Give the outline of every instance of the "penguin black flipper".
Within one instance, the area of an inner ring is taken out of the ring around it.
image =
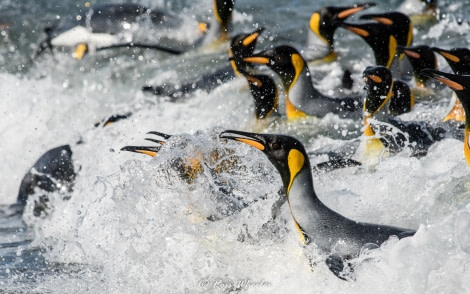
[[[27,202],[29,196],[34,194],[38,189],[44,192],[54,192],[59,191],[64,193],[68,193],[72,192],[76,176],[72,158],[72,151],[70,145],[64,145],[52,149],[43,154],[30,169],[25,175],[22,180],[17,198],[17,205],[24,208]]]

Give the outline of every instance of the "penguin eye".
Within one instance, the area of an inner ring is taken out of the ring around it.
[[[273,150],[279,150],[281,147],[279,143],[273,143],[271,146]]]

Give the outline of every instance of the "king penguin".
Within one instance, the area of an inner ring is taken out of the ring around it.
[[[42,155],[27,172],[23,178],[20,186],[16,204],[14,206],[18,212],[23,213],[24,209],[29,197],[36,193],[41,193],[39,200],[35,200],[33,212],[35,216],[39,216],[43,213],[47,213],[47,203],[49,199],[47,194],[53,192],[60,192],[64,198],[70,198],[67,194],[72,192],[75,181],[76,175],[72,158],[72,151],[70,145],[64,145],[49,150]]]
[[[314,86],[311,79],[311,75],[306,62],[299,52],[294,48],[290,46],[279,46],[244,58],[244,61],[253,63],[266,65],[278,75],[281,79],[286,96],[286,112],[288,119],[293,119],[303,117],[307,115],[313,116],[322,117],[329,113],[333,113],[343,118],[357,118],[361,116],[362,100],[359,96],[357,97],[334,98],[326,96],[319,92]]]
[[[410,62],[412,66],[414,79],[415,77],[416,86],[421,88],[426,87],[430,78],[427,76],[421,75],[421,70],[428,68],[433,69],[437,69],[438,65],[437,59],[431,47],[424,45],[420,45],[411,47],[401,46],[397,46],[397,50],[399,53],[403,53]]]
[[[373,51],[375,59],[375,64],[391,68],[392,64],[395,59],[396,54],[397,40],[394,35],[402,32],[398,31],[392,33],[388,25],[379,22],[361,23],[354,24],[343,22],[341,26],[359,36],[368,44]]]
[[[470,75],[458,75],[430,69],[426,69],[422,71],[422,74],[427,75],[446,85],[455,92],[462,105],[465,112],[465,117],[464,146],[464,154],[468,165],[470,166],[470,143],[469,139],[470,125]]]
[[[300,235],[301,241],[305,243],[314,242],[322,252],[330,256],[327,260],[327,264],[332,272],[338,277],[343,278],[341,274],[344,268],[343,261],[352,258],[357,257],[363,248],[378,247],[392,236],[403,238],[415,235],[415,230],[358,222],[347,218],[327,207],[317,196],[314,189],[309,159],[303,145],[293,137],[283,135],[261,134],[228,130],[221,133],[220,137],[245,143],[263,152],[278,171],[281,177],[294,223]]]
[[[396,11],[381,13],[371,14],[365,14],[360,16],[360,19],[373,20],[386,25],[389,29],[391,33],[395,38],[398,45],[407,47],[412,45],[413,39],[413,27],[410,18],[406,15],[400,12]]]
[[[339,25],[350,16],[354,14],[376,5],[375,3],[365,3],[363,4],[358,4],[351,6],[331,6],[323,7],[312,14],[309,23],[309,27],[308,40],[304,55],[307,60],[311,61],[320,59],[324,61],[329,62],[336,60],[337,54],[334,49],[334,34]]]
[[[453,48],[449,50],[442,49],[437,47],[433,47],[432,50],[443,56],[455,74],[462,75],[470,75],[470,50],[466,48]],[[451,100],[451,109],[448,114],[444,119],[444,121],[450,120],[454,120],[460,122],[465,122],[465,112],[461,103],[459,99],[455,98],[455,92]]]
[[[254,99],[255,113],[256,119],[260,120],[265,119],[278,112],[278,105],[279,95],[277,86],[274,80],[269,76],[265,74],[252,74],[245,71],[240,71],[246,79],[249,85],[250,91]]]

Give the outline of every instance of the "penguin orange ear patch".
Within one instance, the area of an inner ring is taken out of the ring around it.
[[[376,83],[382,83],[382,81],[383,81],[381,77],[376,75],[369,75],[365,78],[370,79]]]

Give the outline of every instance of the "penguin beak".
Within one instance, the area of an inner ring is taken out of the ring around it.
[[[397,52],[401,54],[402,53],[403,53],[408,57],[416,59],[420,59],[421,58],[421,54],[409,48],[405,48],[407,47],[397,45]]]
[[[444,84],[450,88],[456,91],[461,91],[465,89],[464,84],[460,82],[458,82],[458,80],[461,76],[443,72],[435,70],[429,69],[423,69],[420,73],[423,75],[428,76]]]
[[[269,65],[272,59],[275,55],[275,53],[274,49],[268,49],[256,54],[243,58],[243,59],[245,62],[258,64]]]
[[[373,20],[382,23],[386,25],[391,25],[394,23],[392,19],[385,17],[381,14],[367,14],[361,16],[360,19],[367,20]]]
[[[341,19],[345,19],[350,16],[365,9],[372,7],[376,5],[376,3],[363,3],[365,4],[358,5],[354,7],[350,7],[346,8],[340,12],[338,14],[338,18]]]
[[[161,146],[126,146],[119,149],[122,151],[127,151],[144,154],[153,157],[155,157],[160,149],[161,149]]]
[[[441,49],[436,47],[432,47],[431,49],[436,52],[443,56],[446,59],[451,61],[455,63],[459,63],[460,62],[460,58],[459,57],[455,55],[450,53],[449,51]]]
[[[162,145],[166,143],[165,141],[149,138],[145,138],[145,140],[155,143],[160,144],[156,146],[126,146],[121,148],[122,151],[126,151],[144,154],[153,157],[155,157],[160,150],[162,146]],[[154,131],[146,133],[154,135],[167,139],[171,137],[171,135],[169,135],[159,132]]]
[[[244,39],[243,38],[242,45],[246,47],[250,45],[257,40],[257,39],[265,29],[264,27],[260,27]]]
[[[245,143],[262,151],[264,151],[266,147],[265,146],[265,141],[262,135],[258,134],[239,131],[231,130],[227,130],[222,132],[219,136],[221,138],[229,139],[234,140]]]
[[[360,27],[360,25],[353,24],[347,23],[342,23],[341,26],[346,29],[358,35],[363,37],[367,37],[370,35],[369,31],[365,29]]]

